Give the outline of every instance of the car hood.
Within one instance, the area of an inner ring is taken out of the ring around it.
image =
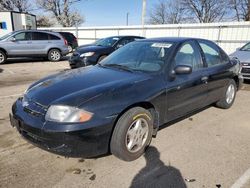
[[[131,85],[140,81],[148,78],[147,74],[127,72],[122,70],[110,69],[97,66],[89,66],[78,69],[64,72],[43,79],[31,85],[27,92],[25,96],[30,100],[34,101],[42,105],[47,106],[54,104],[61,104],[73,106],[79,106],[85,102],[90,100],[107,92],[111,92],[117,89],[121,89],[126,86]]]
[[[237,57],[235,58],[239,59],[240,62],[250,62],[250,51],[243,51],[239,50],[235,52],[230,55],[230,57]]]
[[[77,52],[79,52],[81,54],[87,52],[93,52],[100,51],[108,49],[111,49],[111,47],[98,46],[94,45],[84,45],[86,46],[82,46],[77,48]]]

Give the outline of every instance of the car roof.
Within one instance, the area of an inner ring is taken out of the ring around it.
[[[129,37],[142,38],[146,38],[141,36],[127,35],[120,35],[118,36],[113,36],[105,37],[102,39],[107,38],[120,38]]]
[[[140,41],[149,42],[184,42],[188,40],[207,40],[205,39],[196,38],[188,37],[160,37],[158,38],[152,38],[140,40]]]
[[[41,32],[55,35],[61,38],[62,36],[57,32],[46,30],[41,30],[32,29],[28,30],[20,30],[14,31],[15,33],[26,32]]]

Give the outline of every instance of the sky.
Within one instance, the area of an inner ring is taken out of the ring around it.
[[[82,1],[75,4],[74,8],[78,9],[81,13],[81,14],[85,16],[85,23],[81,26],[115,26],[113,25],[119,26],[126,25],[126,16],[128,12],[129,14],[129,25],[140,25],[141,23],[142,5],[142,0],[82,0]],[[154,4],[158,2],[158,0],[147,0],[147,9],[153,5]]]

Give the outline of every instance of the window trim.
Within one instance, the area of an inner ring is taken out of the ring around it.
[[[222,57],[222,53],[223,53],[228,57],[228,61],[230,61],[230,58],[228,56],[218,45],[211,41],[200,39],[198,39],[197,42],[201,50],[201,54],[202,54],[204,60],[203,60],[205,63],[207,68],[211,68],[227,64],[229,62],[222,63],[223,62]],[[208,65],[205,54],[200,44],[201,43],[203,43],[211,48],[215,50],[213,47],[213,46],[216,47],[217,50],[216,51],[218,52],[220,59],[221,63],[217,64],[210,66]],[[212,45],[209,45],[210,44]]]
[[[173,63],[172,67],[174,68],[176,66],[174,62],[174,60],[177,54],[184,45],[188,43],[193,47],[191,44],[192,44],[197,48],[198,52],[200,55],[200,60],[203,66],[201,67],[203,68],[199,68],[195,70],[194,70],[192,66],[192,72],[202,71],[205,67],[206,69],[206,64],[203,59],[203,55],[201,51],[200,46],[198,45],[196,40],[189,39],[191,40],[187,40],[179,44],[179,46],[177,47],[175,52],[171,61],[173,62],[172,65]]]

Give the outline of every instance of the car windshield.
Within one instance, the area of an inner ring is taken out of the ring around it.
[[[0,40],[3,40],[14,34],[16,32],[13,32],[9,33],[1,37],[0,36]]]
[[[169,55],[169,52],[174,43],[171,42],[133,42],[119,49],[110,55],[106,58],[99,64],[100,66],[117,68],[126,70],[131,71],[154,72],[160,71],[163,67],[166,61],[166,59]]]
[[[250,51],[250,43],[247,43],[247,44],[243,46],[240,50],[243,51]]]
[[[107,38],[101,39],[95,42],[95,45],[99,46],[110,47],[114,45],[120,38],[121,37],[111,37]]]

